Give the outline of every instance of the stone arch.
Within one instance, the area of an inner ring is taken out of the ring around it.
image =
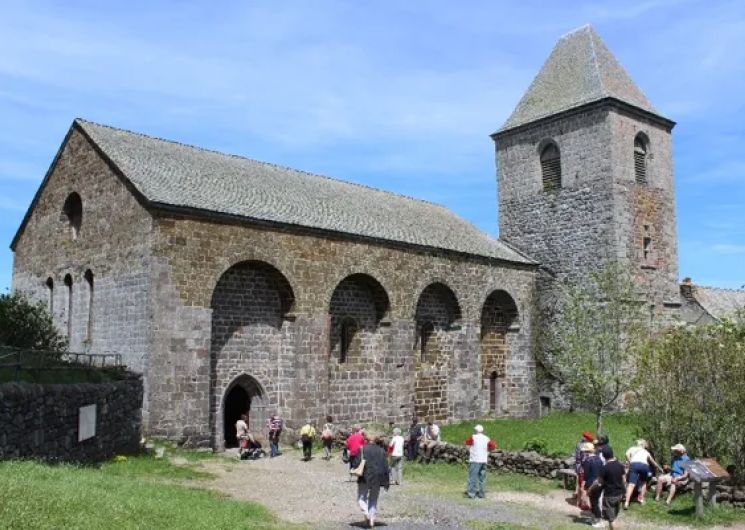
[[[460,326],[462,314],[459,302],[454,292],[445,283],[433,282],[424,288],[418,298],[415,312],[416,336],[415,350],[416,354],[416,366],[414,401],[414,412],[419,417],[431,417],[437,420],[446,420],[449,416],[449,406],[447,389],[453,351],[454,333]]]
[[[210,352],[210,413],[214,444],[218,449],[224,443],[227,426],[223,425],[225,412],[221,407],[227,389],[237,374],[251,374],[256,381],[270,382],[276,380],[282,355],[291,355],[291,343],[285,342],[286,328],[289,324],[287,315],[293,308],[295,297],[293,288],[281,272],[266,262],[251,260],[237,263],[223,272],[214,288],[210,305],[212,310]],[[274,389],[270,385],[262,395],[264,400],[280,401],[273,394]]]
[[[376,332],[381,322],[391,309],[388,294],[381,284],[374,278],[366,274],[356,273],[348,276],[338,283],[334,290],[329,303],[330,347],[331,356],[338,360],[342,360],[341,349],[343,341],[348,346],[344,361],[349,362],[359,361],[365,348],[364,342],[365,336]],[[342,341],[342,329],[355,329],[353,336]],[[342,325],[353,321],[355,325],[347,327]]]
[[[481,314],[480,353],[480,363],[482,383],[482,388],[486,394],[484,398],[489,413],[499,415],[502,409],[502,391],[506,377],[506,366],[509,354],[508,332],[518,319],[518,308],[512,296],[504,290],[497,289],[491,292],[487,297],[483,305]]]
[[[553,140],[544,140],[539,147],[539,157],[541,169],[541,176],[544,191],[556,190],[562,188],[561,156],[558,144]]]
[[[235,423],[243,413],[247,413],[249,417],[249,428],[255,435],[263,424],[264,419],[268,417],[267,410],[266,392],[260,383],[251,375],[243,373],[233,379],[228,385],[223,393],[220,408],[220,414],[221,424],[218,428],[218,433],[222,432],[222,442],[224,448],[237,447]]]

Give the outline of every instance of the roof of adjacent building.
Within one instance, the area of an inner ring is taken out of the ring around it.
[[[150,206],[192,210],[198,214],[220,214],[249,220],[297,226],[449,251],[525,264],[535,264],[532,260],[497,239],[491,237],[443,206],[355,184],[238,156],[225,154],[77,119],[75,122]]]
[[[738,309],[745,308],[745,290],[718,288],[693,285],[691,290],[691,294],[701,307],[710,315],[716,319],[720,319],[733,316]]]
[[[580,28],[562,37],[557,44],[513,112],[498,132],[505,131],[574,108],[608,98],[612,98],[653,114],[659,114],[594,30],[589,25]]]

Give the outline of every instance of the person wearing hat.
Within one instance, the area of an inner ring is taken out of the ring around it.
[[[684,463],[690,460],[685,447],[679,443],[671,447],[672,455],[671,463],[669,472],[662,475],[658,478],[656,486],[656,493],[655,500],[659,502],[663,490],[666,485],[669,485],[669,491],[666,503],[669,506],[676,492],[677,487],[686,483],[688,479],[688,472],[683,466]]]
[[[466,439],[465,444],[470,447],[469,454],[469,465],[468,480],[466,496],[472,499],[476,497],[485,498],[485,485],[486,471],[488,459],[488,452],[496,449],[496,444],[487,436],[483,434],[483,427],[477,424],[474,428],[474,434]]]
[[[583,494],[584,482],[582,463],[586,455],[582,452],[581,448],[583,444],[594,441],[595,437],[592,432],[586,431],[582,433],[581,438],[577,444],[575,450],[575,471],[577,479],[576,482],[576,487],[575,496],[578,506],[580,501]]]
[[[582,445],[581,449],[585,456],[582,464],[584,479],[584,493],[586,501],[581,501],[577,503],[583,510],[587,509],[587,500],[589,502],[590,511],[592,512],[592,525],[599,523],[603,526],[601,520],[600,499],[601,491],[598,487],[593,488],[600,475],[604,464],[600,457],[596,452],[594,444],[590,442],[586,442]]]

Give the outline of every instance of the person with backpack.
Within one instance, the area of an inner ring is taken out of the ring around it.
[[[300,431],[300,435],[303,451],[303,460],[307,462],[311,460],[312,448],[313,441],[316,435],[316,431],[313,425],[309,422],[302,427]]]
[[[419,425],[416,417],[412,417],[412,422],[409,428],[408,439],[408,459],[411,461],[415,461],[418,455],[418,451],[421,437],[422,437],[422,427]]]
[[[334,431],[333,418],[329,414],[326,418],[326,422],[323,426],[321,434],[321,438],[323,446],[324,454],[324,460],[330,460],[331,456],[332,449],[333,443]]]

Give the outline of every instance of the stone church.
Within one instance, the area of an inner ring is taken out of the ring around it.
[[[664,319],[681,307],[678,278],[670,120],[659,114],[590,27],[563,36],[506,123],[492,136],[496,146],[500,239],[493,239],[442,206],[285,167],[203,149],[77,119],[72,124],[12,242],[14,261],[13,288],[47,304],[73,351],[120,353],[127,365],[145,376],[144,426],[148,434],[219,449],[234,442],[234,419],[248,408],[252,429],[262,425],[267,415],[278,410],[290,427],[331,414],[338,421],[406,422],[413,414],[444,421],[494,415],[531,416],[550,403],[537,384],[531,325],[535,304],[557,277],[579,278],[613,259],[632,264],[654,314]]]

